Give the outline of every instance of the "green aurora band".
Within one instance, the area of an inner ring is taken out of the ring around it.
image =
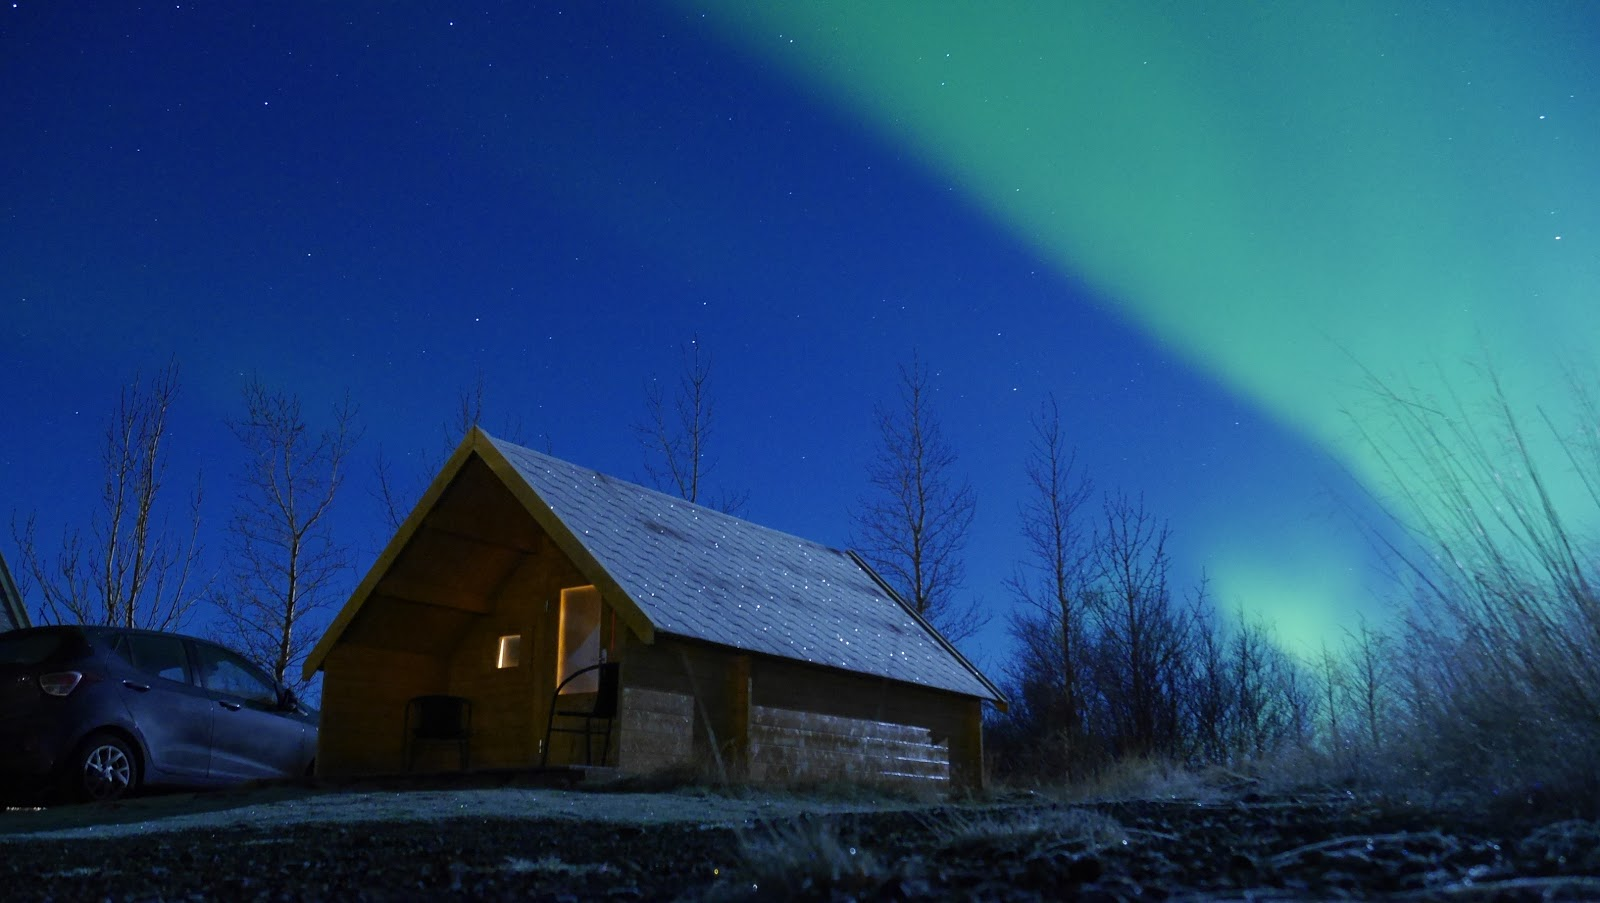
[[[1381,498],[1382,472],[1345,413],[1361,402],[1364,369],[1431,393],[1447,384],[1473,390],[1469,360],[1491,360],[1517,400],[1559,404],[1565,390],[1560,360],[1595,347],[1600,229],[1600,104],[1596,101],[1599,19],[1590,3],[1014,3],[713,0],[693,3],[738,51],[779,68],[954,184],[997,225],[1114,304],[1116,314],[1340,460]],[[1307,647],[1363,594],[1358,549],[1322,550],[1318,562],[1269,561],[1244,537],[1216,536],[1207,552],[1218,599],[1268,612],[1285,635]]]

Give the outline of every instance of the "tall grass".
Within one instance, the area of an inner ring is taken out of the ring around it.
[[[1600,406],[1592,383],[1569,380],[1563,421],[1541,407],[1519,408],[1495,371],[1484,367],[1480,395],[1470,399],[1450,390],[1430,396],[1373,381],[1381,415],[1361,424],[1368,447],[1386,470],[1399,531],[1384,531],[1386,548],[1410,591],[1410,609],[1400,625],[1393,666],[1398,711],[1390,779],[1436,790],[1477,792],[1512,803],[1600,814],[1600,588],[1595,537],[1582,531],[1600,523]]]

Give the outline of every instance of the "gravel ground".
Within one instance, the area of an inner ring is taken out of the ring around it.
[[[121,804],[10,812],[0,817],[0,891],[7,900],[792,899],[1197,900],[1230,899],[1600,900],[1600,823],[1582,821],[1486,827],[1479,819],[1389,807],[1347,796],[1309,795],[1197,801],[1154,800],[1065,804],[1030,798],[959,806],[786,796],[566,791],[523,786],[394,788],[275,787],[144,799]]]

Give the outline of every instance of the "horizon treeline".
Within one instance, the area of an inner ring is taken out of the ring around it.
[[[1458,799],[1508,814],[1556,818],[1600,815],[1600,641],[1600,427],[1600,379],[1569,372],[1567,397],[1529,409],[1511,397],[1493,366],[1482,365],[1473,387],[1438,379],[1439,390],[1401,389],[1369,374],[1365,405],[1349,416],[1366,452],[1381,465],[1389,522],[1362,524],[1392,569],[1398,613],[1386,626],[1357,621],[1306,664],[1285,653],[1267,624],[1238,614],[1222,619],[1207,599],[1202,575],[1186,593],[1174,591],[1164,551],[1168,528],[1123,494],[1108,492],[1092,514],[1088,481],[1075,476],[1051,408],[1038,423],[1030,470],[1036,494],[1022,521],[1031,554],[1019,572],[1012,631],[1019,648],[1004,676],[1012,708],[989,718],[992,769],[1004,780],[1051,783],[1091,780],[1130,762],[1248,770],[1256,779],[1378,790],[1407,798]]]
[[[1001,782],[1085,782],[1127,761],[1263,769],[1304,780],[1442,793],[1462,791],[1529,805],[1554,800],[1576,813],[1600,810],[1600,669],[1600,543],[1579,526],[1600,523],[1600,401],[1590,381],[1571,380],[1571,423],[1516,406],[1491,367],[1479,387],[1448,387],[1441,398],[1370,379],[1367,405],[1351,417],[1356,434],[1385,469],[1389,523],[1363,525],[1393,567],[1400,615],[1386,625],[1358,621],[1305,661],[1287,652],[1266,620],[1216,606],[1203,574],[1173,574],[1170,523],[1125,488],[1097,489],[1078,463],[1053,397],[1039,406],[1022,459],[1027,480],[1005,616],[1013,646],[999,673],[1011,706],[986,718],[988,765]],[[304,414],[300,399],[248,379],[229,429],[240,445],[229,480],[231,514],[214,548],[226,548],[226,565],[209,579],[200,576],[202,485],[169,486],[167,418],[179,392],[178,366],[173,362],[149,379],[135,378],[119,390],[101,447],[99,504],[70,522],[53,548],[39,537],[34,514],[11,513],[17,572],[40,619],[174,629],[209,610],[216,634],[246,650],[285,684],[303,690],[298,666],[350,582],[352,538],[335,534],[333,517],[362,438],[357,406],[345,397],[319,417]],[[873,410],[879,443],[852,511],[852,541],[912,608],[958,642],[994,618],[996,609],[959,596],[976,493],[960,471],[955,441],[941,429],[923,362],[916,356],[899,371],[898,393]],[[682,375],[646,384],[636,433],[646,472],[659,488],[736,514],[749,494],[714,485],[712,357],[696,339],[684,347]],[[373,504],[392,527],[429,473],[397,476],[381,449],[372,458]],[[485,417],[483,378],[462,396],[455,427],[463,434]]]

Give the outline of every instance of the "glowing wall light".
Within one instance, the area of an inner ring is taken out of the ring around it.
[[[504,669],[518,667],[520,663],[521,635],[506,635],[499,638],[496,665],[497,669]]]

